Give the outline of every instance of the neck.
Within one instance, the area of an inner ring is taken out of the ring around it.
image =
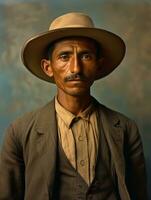
[[[81,112],[86,109],[92,100],[92,98],[90,94],[81,95],[77,96],[73,96],[58,92],[57,98],[60,104],[66,109],[70,112],[74,114],[74,115],[78,115]]]

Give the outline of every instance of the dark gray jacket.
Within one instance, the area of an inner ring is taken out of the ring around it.
[[[57,140],[57,130],[56,115],[54,105],[54,100],[36,112],[29,113],[15,121],[8,129],[2,149],[0,157],[0,200],[22,200],[20,199],[30,200],[34,199],[39,200],[48,200],[52,199],[53,194],[56,164]],[[110,150],[113,162],[111,167],[111,171],[113,178],[117,177],[118,187],[121,199],[122,200],[147,200],[147,193],[145,164],[144,159],[142,143],[135,123],[126,117],[119,113],[111,110],[100,104],[99,105],[99,111],[105,136]]]

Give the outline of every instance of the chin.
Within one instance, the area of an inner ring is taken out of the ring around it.
[[[75,88],[71,89],[67,91],[68,95],[75,96],[84,96],[90,93],[89,88],[87,91],[84,87],[83,89],[81,88]]]

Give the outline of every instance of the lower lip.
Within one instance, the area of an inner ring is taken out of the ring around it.
[[[78,80],[73,80],[68,82],[75,83],[75,84],[78,83],[84,83],[86,81]]]
[[[86,84],[86,82],[81,80],[72,80],[74,81],[69,81],[69,85],[70,84],[74,86],[81,86]]]
[[[77,79],[73,80],[68,81],[70,82],[83,82],[85,81],[80,79]]]

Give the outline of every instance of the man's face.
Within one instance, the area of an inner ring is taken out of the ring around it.
[[[84,38],[72,38],[70,39],[64,39],[57,42],[54,45],[53,51],[51,55],[49,67],[49,74],[47,73],[50,77],[54,76],[53,77],[58,88],[58,92],[74,96],[84,95],[90,93],[90,87],[93,83],[96,77],[97,72],[98,68],[98,59],[96,55],[97,53],[96,45],[94,41],[90,39]]]

